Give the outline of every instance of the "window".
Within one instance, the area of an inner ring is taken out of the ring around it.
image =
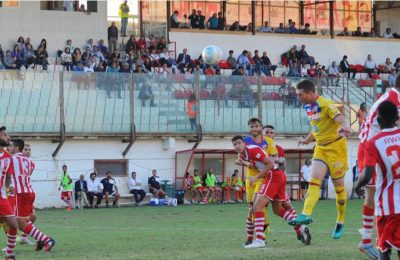
[[[200,10],[205,17],[206,22],[210,16],[211,17],[214,13],[217,13],[221,11],[222,11],[221,5],[221,1],[171,1],[171,14],[175,11],[179,11],[178,20],[183,20],[183,16],[185,15],[190,16],[192,12],[193,9],[198,10]]]
[[[0,0],[0,7],[8,8],[9,7],[18,7],[19,5],[19,1],[17,0],[13,0],[15,1],[8,0],[2,1]]]
[[[94,168],[96,169],[98,177],[99,176],[106,176],[106,174],[109,170],[111,172],[113,177],[122,177],[127,176],[128,172],[128,160],[95,160],[94,163]]]
[[[42,1],[40,2],[41,8],[41,10],[48,10],[69,11],[79,11],[80,7],[83,6],[85,11],[89,12],[87,13],[93,12],[97,12],[97,1],[83,0],[79,1],[69,0],[65,0],[63,1]]]

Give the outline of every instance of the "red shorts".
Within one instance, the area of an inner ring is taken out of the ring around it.
[[[0,196],[0,217],[8,217],[15,216],[15,213],[8,200],[9,199],[5,199]]]
[[[70,200],[72,197],[72,191],[64,191],[62,192],[61,193],[61,199],[64,200]]]
[[[8,195],[7,199],[10,205],[14,212],[16,212],[16,199],[15,195]]]
[[[34,206],[33,206],[35,199],[35,194],[33,193],[18,193],[16,196],[16,216],[19,217],[24,218],[28,217],[32,214],[34,210]]]
[[[287,200],[286,195],[286,176],[282,170],[274,170],[266,176],[260,189],[258,193],[259,194],[268,198],[269,200],[274,201],[274,200],[279,201],[285,201]]]
[[[365,155],[366,143],[368,142],[364,142],[359,144],[357,155],[358,165],[359,173],[361,174],[364,168],[365,164],[366,154]],[[374,173],[371,179],[366,186],[371,187],[375,187],[376,179],[376,174],[374,170]]]
[[[385,216],[376,216],[377,232],[377,246],[381,252],[386,252],[389,248],[393,247],[397,250],[400,250],[400,213],[395,215]]]

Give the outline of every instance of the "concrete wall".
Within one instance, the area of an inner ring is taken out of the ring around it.
[[[107,1],[98,1],[98,12],[89,14],[77,12],[54,11],[40,10],[40,1],[19,1],[19,6],[15,8],[0,8],[0,43],[4,49],[11,49],[16,42],[19,36],[30,37],[34,48],[36,49],[42,38],[46,38],[47,42],[49,56],[56,56],[57,50],[65,48],[66,39],[72,39],[74,47],[82,48],[89,38],[93,38],[96,42],[102,38],[107,42]]]
[[[48,141],[31,140],[27,140],[32,146],[32,158],[36,164],[36,169],[32,177],[33,186],[37,195],[36,199],[35,206],[39,208],[48,207],[59,207],[63,206],[63,202],[59,198],[60,192],[57,190],[61,175],[61,168],[64,162],[68,165],[69,172],[74,181],[78,179],[79,175],[83,174],[88,177],[94,166],[94,159],[124,159],[121,155],[127,144],[111,140],[68,140],[62,148],[56,159],[52,159],[51,155],[57,145]],[[175,145],[170,146],[169,149],[163,149],[163,144],[162,140],[138,140],[134,145],[125,159],[129,160],[128,172],[136,171],[139,180],[147,187],[147,179],[151,174],[153,168],[157,169],[161,180],[166,179],[170,180],[174,183],[175,165],[175,152],[192,148],[193,143],[182,140],[176,140]],[[228,137],[224,139],[206,139],[201,142],[199,149],[231,149],[231,143]],[[346,176],[347,190],[349,195],[351,191],[351,183],[352,179],[351,168],[355,163],[357,150],[358,140],[349,140],[349,165],[351,166]],[[278,138],[276,141],[286,149],[298,149],[296,138]],[[226,165],[226,174],[231,175],[234,169],[239,168],[233,164],[234,156],[229,156]],[[295,174],[298,160],[288,160],[287,169]],[[116,178],[120,184],[122,192],[127,192],[126,182],[127,177]],[[332,186],[330,186],[330,197],[334,196]],[[308,149],[312,149],[312,145],[300,148]],[[197,161],[196,168],[201,169]],[[215,173],[220,174],[218,167]],[[191,174],[194,167],[190,168]],[[205,168],[211,166],[206,164]]]
[[[323,65],[328,65],[333,61],[340,62],[343,55],[347,55],[348,59],[351,64],[364,64],[366,58],[368,54],[372,54],[373,58],[378,64],[383,63],[388,56],[393,60],[400,56],[400,40],[373,39],[369,38],[354,38],[348,37],[344,38],[338,37],[333,40],[328,37],[318,36],[310,36],[260,33],[254,36],[245,33],[233,34],[228,32],[216,33],[212,32],[208,33],[200,33],[187,30],[182,32],[174,31],[170,33],[170,40],[176,42],[177,54],[181,53],[183,48],[188,48],[188,53],[197,59],[204,47],[211,44],[218,46],[223,50],[223,58],[227,58],[229,50],[234,50],[236,59],[244,48],[254,53],[257,48],[262,55],[262,51],[267,51],[272,63],[276,64],[280,62],[280,55],[288,50],[294,45],[298,45],[298,49],[304,43],[309,54],[313,56]]]

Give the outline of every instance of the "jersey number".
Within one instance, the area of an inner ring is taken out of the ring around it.
[[[399,159],[400,151],[400,146],[398,145],[392,145],[394,146],[389,146],[386,151],[386,153],[390,162],[392,166],[391,168],[393,176],[393,179],[398,180],[400,179],[400,157]]]

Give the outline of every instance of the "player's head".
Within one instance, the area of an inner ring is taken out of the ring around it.
[[[132,172],[131,175],[132,179],[136,179],[136,172]]]
[[[231,139],[235,152],[239,153],[237,154],[244,153],[245,147],[245,143],[242,136],[240,135],[236,135]]]
[[[31,145],[26,143],[25,144],[24,148],[22,152],[23,156],[27,157],[28,158],[32,157],[31,156]]]
[[[264,125],[263,131],[264,135],[265,135],[273,139],[274,139],[275,135],[275,130],[273,126],[271,125],[266,125],[265,127]]]
[[[198,176],[198,170],[196,168],[194,171],[194,176]]]
[[[397,107],[392,102],[388,101],[384,101],[379,105],[378,110],[378,115],[377,119],[378,123],[381,128],[381,129],[390,128],[394,127],[399,119]]]
[[[399,90],[400,90],[400,73],[396,78],[395,82],[395,86],[394,87]]]
[[[24,140],[20,139],[14,139],[12,140],[11,141],[11,145],[9,147],[9,152],[12,154],[19,153],[23,151],[25,145]]]
[[[152,170],[152,175],[155,176],[157,176],[157,170],[155,169]]]
[[[209,168],[208,173],[214,173],[214,172],[213,168]]]
[[[311,103],[313,102],[315,98],[316,92],[315,86],[313,82],[309,80],[302,80],[297,86],[296,92],[299,100],[304,104]]]
[[[112,175],[111,177],[112,174],[111,171],[107,171],[106,176],[108,179],[111,179]]]
[[[10,136],[8,134],[5,126],[1,126],[0,129],[0,147],[6,147],[10,145]]]
[[[254,137],[261,135],[262,129],[262,125],[261,121],[257,118],[253,117],[248,120],[248,124],[249,134]]]
[[[63,172],[66,172],[67,170],[67,165],[65,164],[63,164],[62,168]]]
[[[97,173],[93,172],[90,174],[90,178],[93,180],[95,180],[96,176],[96,174]]]

